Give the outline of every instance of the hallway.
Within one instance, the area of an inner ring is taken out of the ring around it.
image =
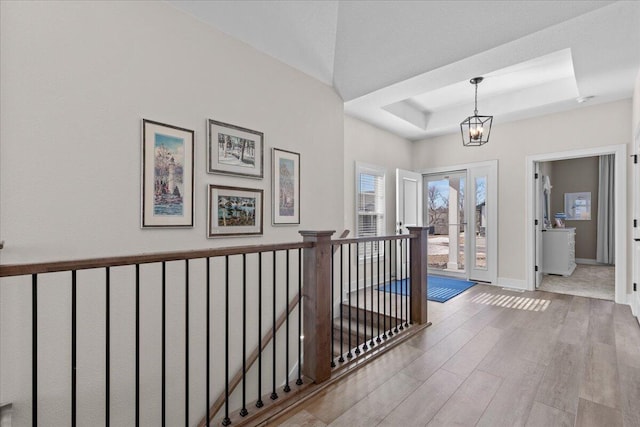
[[[511,426],[516,425],[539,426],[565,425],[628,426],[640,425],[640,410],[635,403],[640,400],[640,328],[627,306],[596,299],[541,292],[509,292],[493,286],[478,285],[447,303],[429,303],[429,316],[434,325],[342,380],[330,386],[269,425],[300,426],[428,426],[446,425]]]

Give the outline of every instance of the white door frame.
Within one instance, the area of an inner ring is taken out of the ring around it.
[[[444,173],[454,171],[466,171],[469,179],[469,170],[473,168],[485,167],[489,168],[487,196],[489,213],[488,220],[487,250],[488,274],[491,284],[498,285],[498,252],[497,248],[498,242],[498,166],[498,160],[488,160],[490,161],[475,162],[424,169],[417,171],[423,175],[423,188],[424,186],[424,175]],[[465,258],[465,273],[468,277],[470,273],[470,265],[468,257]],[[469,250],[470,239],[466,239],[465,244],[465,253],[468,254]]]
[[[633,229],[632,256],[632,283],[636,283],[636,287],[640,287],[640,224]],[[633,186],[632,190],[633,194],[632,199],[634,201],[633,210],[633,218],[640,222],[640,159],[638,159],[639,164],[634,164],[632,176],[633,182]],[[640,289],[636,289],[636,291],[631,293],[630,299],[632,311],[640,323]],[[636,128],[632,151],[636,156],[640,157],[640,121]]]
[[[526,220],[525,224],[526,236],[525,244],[526,250],[526,277],[528,290],[535,290],[535,238],[534,233],[535,229],[534,194],[535,189],[534,166],[536,162],[542,162],[615,154],[615,248],[616,254],[615,277],[615,303],[629,304],[627,289],[627,245],[628,241],[627,226],[627,144],[620,144],[600,147],[526,156]]]

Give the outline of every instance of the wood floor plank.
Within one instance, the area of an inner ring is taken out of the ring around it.
[[[296,413],[285,421],[278,422],[277,426],[278,425],[282,427],[326,427],[326,424],[305,410],[301,410]]]
[[[614,303],[610,301],[591,299],[590,302],[590,308],[588,338],[592,341],[611,345],[615,345],[615,334],[613,316],[613,309]]]
[[[482,330],[468,342],[453,356],[441,367],[444,369],[458,375],[464,378],[468,377],[482,360],[485,356],[494,346],[499,340],[503,331],[489,326]]]
[[[383,355],[373,363],[366,365],[348,377],[348,381],[342,381],[329,387],[312,399],[305,405],[305,409],[317,418],[324,422],[329,424],[373,391],[399,372],[404,367],[424,353],[415,348],[404,344]]]
[[[615,347],[613,346],[596,342],[592,342],[588,346],[584,368],[580,385],[580,390],[579,394],[580,398],[584,399],[614,408],[619,408],[619,386]]]
[[[583,343],[587,338],[589,322],[587,314],[571,311],[565,316],[565,320],[561,330],[558,336],[558,340],[569,344],[573,344],[577,345]]]
[[[614,324],[616,351],[619,363],[636,368],[640,368],[640,326],[636,320],[632,316],[629,306],[616,305],[614,309]]]
[[[462,384],[464,379],[452,373],[442,370],[438,370],[433,375],[387,415],[378,426],[389,427],[420,425],[426,425],[434,416],[457,389]]]
[[[497,427],[502,426],[506,427],[517,426],[522,426],[526,423],[533,405],[537,390],[543,376],[546,367],[540,364],[527,361],[522,359],[520,369],[505,378],[489,405],[478,422],[477,426],[488,427]]]
[[[542,381],[538,389],[536,400],[541,403],[575,414],[577,410],[580,378],[584,368],[585,358],[585,350],[584,345],[567,344],[559,341],[556,346],[552,360],[547,367]]]
[[[620,406],[623,418],[623,425],[626,427],[635,427],[640,426],[640,368],[633,367],[622,364],[618,364],[620,383]]]
[[[475,335],[471,332],[458,328],[449,335],[406,367],[402,372],[409,376],[420,380],[425,381],[446,362],[452,356]]]
[[[329,426],[357,426],[368,427],[379,423],[401,402],[418,387],[423,383],[400,373],[392,377],[378,388],[369,394],[331,423]]]
[[[534,402],[527,422],[525,427],[573,427],[574,425],[575,415],[566,412],[543,404],[539,402]]]
[[[578,414],[577,412],[575,427],[600,427],[604,426],[609,427],[622,427],[623,425],[622,416],[618,410],[583,399],[579,399]]]
[[[470,375],[445,404],[436,414],[433,419],[429,422],[428,426],[440,426],[451,425],[472,426],[476,424],[500,386],[502,380],[501,378],[488,373],[476,370]]]

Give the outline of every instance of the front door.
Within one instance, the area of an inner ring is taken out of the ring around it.
[[[428,248],[428,268],[435,272],[458,276],[466,274],[466,261],[465,240],[467,228],[467,220],[465,212],[466,181],[467,183],[466,171],[454,171],[450,172],[426,175],[425,184],[425,205],[426,209],[425,216],[429,229]]]

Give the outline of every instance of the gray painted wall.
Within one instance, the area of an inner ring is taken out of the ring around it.
[[[552,183],[551,201],[552,217],[556,212],[565,212],[564,199],[565,193],[586,192],[591,192],[591,220],[566,221],[566,227],[576,227],[576,258],[591,259],[595,260],[596,256],[598,189],[598,156],[557,161],[552,162]]]

